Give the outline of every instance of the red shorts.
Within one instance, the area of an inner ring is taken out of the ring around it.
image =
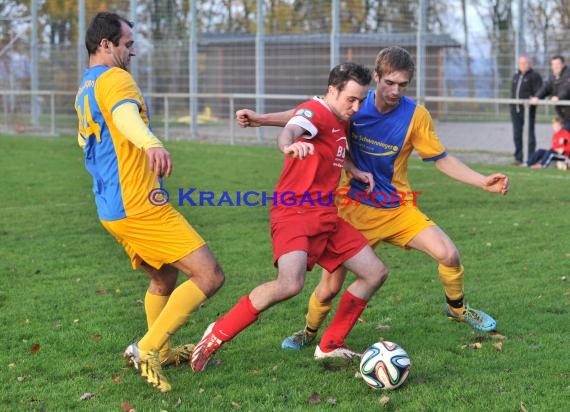
[[[338,216],[336,208],[315,211],[290,207],[272,208],[270,216],[274,264],[276,265],[279,258],[284,254],[295,251],[305,251],[307,255],[307,270],[311,271],[314,265],[318,264],[329,272],[333,271],[346,261],[354,256],[368,244],[366,238],[351,225]]]

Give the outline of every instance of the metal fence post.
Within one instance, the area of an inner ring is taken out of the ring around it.
[[[524,103],[523,136],[522,140],[523,150],[523,162],[528,162],[528,157],[531,153],[528,153],[529,131],[530,129],[529,125],[530,117],[530,101],[525,99]]]
[[[229,95],[229,107],[230,137],[230,144],[233,145],[235,144],[235,122],[233,116],[234,118],[235,108],[235,101],[233,95]]]

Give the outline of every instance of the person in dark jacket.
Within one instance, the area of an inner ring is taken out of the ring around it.
[[[537,101],[551,95],[551,101],[570,100],[570,70],[566,65],[563,56],[559,55],[556,55],[551,58],[551,67],[552,73],[549,78],[531,100],[531,104],[536,104]],[[570,131],[570,106],[556,106],[556,111],[559,117],[563,120],[565,129]]]
[[[532,69],[530,61],[527,56],[520,56],[518,60],[518,69],[512,78],[511,93],[511,98],[518,99],[527,99],[535,96],[541,88],[543,82],[540,74]],[[524,121],[524,106],[512,104],[510,109],[513,131],[514,144],[515,148],[514,156],[516,165],[523,163],[523,149],[522,145]],[[536,111],[536,106],[532,105],[529,109],[529,117],[528,156],[532,155],[536,147],[535,123]]]

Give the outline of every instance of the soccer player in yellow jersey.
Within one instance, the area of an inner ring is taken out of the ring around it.
[[[438,262],[439,278],[443,285],[446,299],[445,312],[449,318],[467,323],[477,330],[490,331],[496,327],[496,321],[485,312],[471,308],[464,303],[464,270],[458,250],[446,233],[416,207],[412,191],[407,178],[407,163],[412,151],[416,150],[424,161],[434,163],[436,168],[455,180],[495,193],[506,194],[509,187],[508,177],[498,173],[484,176],[471,169],[445,151],[435,131],[429,111],[402,94],[410,82],[415,70],[414,62],[408,52],[398,47],[390,47],[380,51],[376,58],[374,78],[376,82],[376,89],[369,91],[360,111],[351,118],[349,140],[351,162],[345,162],[346,170],[352,164],[362,171],[371,173],[374,177],[374,188],[371,194],[365,196],[364,186],[355,179],[345,178],[338,193],[348,193],[337,204],[341,216],[364,234],[370,245],[374,246],[383,241],[405,248],[411,248],[424,252]],[[346,273],[342,267],[331,274],[324,271],[320,281],[309,301],[305,328],[284,340],[281,346],[285,349],[300,349],[313,341],[318,330],[331,309],[333,298],[340,292]],[[293,111],[262,114],[244,108],[235,114],[241,127],[274,126],[284,125],[292,115]]]
[[[75,106],[79,120],[78,142],[85,152],[85,166],[93,178],[93,189],[99,218],[105,229],[111,233],[124,248],[131,260],[133,269],[141,269],[151,279],[144,301],[148,330],[139,341],[128,346],[124,355],[148,382],[162,392],[170,391],[171,387],[162,370],[162,366],[189,361],[194,345],[171,346],[170,337],[185,323],[191,312],[220,288],[224,281],[224,274],[204,241],[186,220],[165,200],[162,206],[154,206],[149,200],[153,193],[161,190],[162,178],[172,173],[171,156],[151,131],[147,104],[128,68],[131,57],[135,56],[132,23],[117,14],[102,12],[93,17],[86,34],[86,45],[89,56],[89,66],[84,74],[76,97]],[[184,272],[188,279],[176,287],[178,271]]]

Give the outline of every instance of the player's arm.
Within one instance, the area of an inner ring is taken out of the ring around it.
[[[242,109],[237,111],[236,112],[236,119],[240,127],[244,128],[249,127],[272,126],[277,126],[282,127],[286,125],[289,120],[294,116],[294,109],[282,112],[278,112],[261,114],[249,109]]]
[[[313,144],[302,140],[295,142],[296,139],[307,134],[307,130],[296,124],[288,123],[283,129],[277,138],[279,149],[287,156],[302,159],[314,154],[314,148]]]
[[[367,193],[371,193],[373,190],[375,185],[373,176],[371,173],[360,170],[354,163],[351,158],[349,150],[347,151],[344,163],[344,168],[346,172],[352,175],[352,177],[368,185],[367,189]]]
[[[172,172],[172,161],[169,152],[164,148],[162,143],[152,132],[144,122],[140,115],[138,106],[134,103],[130,102],[126,102],[116,107],[112,113],[113,121],[118,130],[131,142],[137,147],[145,150],[150,162],[150,168],[158,177],[169,176]]]
[[[509,180],[507,176],[499,173],[495,173],[488,176],[485,176],[473,170],[453,156],[449,155],[435,161],[435,164],[438,170],[439,170],[448,176],[460,182],[474,186],[490,192],[499,193],[505,195],[509,189]]]

